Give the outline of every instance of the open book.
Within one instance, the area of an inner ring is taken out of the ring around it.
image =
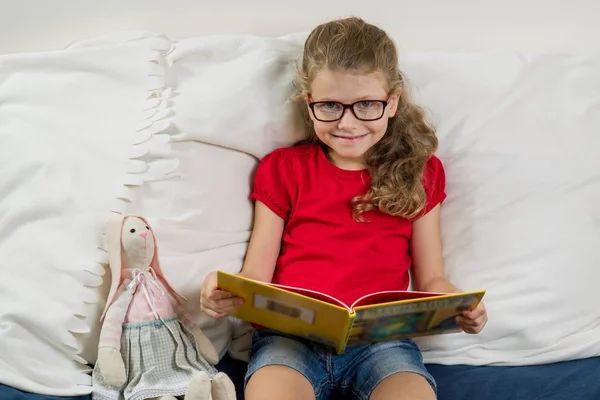
[[[485,290],[453,294],[406,291],[392,291],[375,293],[362,297],[350,306],[328,295],[310,290],[256,281],[218,270],[218,288],[236,295],[244,299],[245,303],[231,312],[230,315],[257,325],[314,341],[333,347],[338,354],[344,353],[346,346],[438,334],[452,333],[460,331],[455,319],[461,312],[474,309],[484,296]]]

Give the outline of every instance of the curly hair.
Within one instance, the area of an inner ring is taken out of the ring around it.
[[[304,95],[310,92],[310,85],[317,73],[323,69],[349,71],[364,73],[381,72],[385,78],[388,91],[399,94],[398,107],[395,115],[389,119],[387,130],[382,139],[370,149],[366,156],[366,165],[371,177],[370,188],[366,194],[358,195],[350,201],[355,220],[363,221],[362,212],[378,209],[384,213],[410,219],[416,217],[425,208],[426,194],[423,184],[423,176],[426,163],[436,150],[438,143],[434,128],[427,122],[423,109],[411,102],[405,79],[398,67],[398,53],[394,42],[383,30],[360,19],[353,17],[327,22],[316,27],[309,35],[305,43],[302,61],[297,70],[296,83],[299,89],[298,98],[303,104],[301,110],[307,125],[307,138],[304,142],[319,143],[304,100]]]

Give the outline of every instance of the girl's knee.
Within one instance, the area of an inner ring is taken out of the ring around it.
[[[381,381],[374,389],[368,400],[386,400],[390,399],[399,400],[403,399],[420,400],[436,400],[436,394],[430,382],[422,374],[411,372],[400,372],[389,376]]]
[[[251,375],[248,379],[245,391],[245,400],[278,399],[284,400],[301,399],[315,399],[315,392],[313,386],[305,376],[296,370],[290,367],[282,365],[269,365],[259,369]]]

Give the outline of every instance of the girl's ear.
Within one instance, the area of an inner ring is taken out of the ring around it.
[[[314,124],[314,120],[312,112],[310,108],[310,102],[312,102],[312,98],[310,94],[311,93],[305,93],[303,96],[303,97],[305,101],[306,109],[309,117],[313,122]]]
[[[309,103],[312,101],[312,97],[311,97],[310,93],[304,93],[303,96],[303,98],[308,108]]]
[[[400,95],[401,95],[401,89],[397,89],[392,92],[391,93],[388,100],[388,105],[387,110],[388,118],[391,118],[395,116],[398,108]]]

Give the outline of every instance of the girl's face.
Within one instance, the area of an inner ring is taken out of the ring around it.
[[[317,137],[331,149],[330,156],[334,164],[343,169],[363,169],[365,165],[365,153],[373,146],[382,139],[387,129],[389,119],[396,114],[398,95],[388,93],[384,76],[379,72],[368,74],[360,74],[349,72],[324,69],[317,73],[310,86],[311,92],[306,96],[307,104]],[[387,100],[387,106],[379,102]]]

